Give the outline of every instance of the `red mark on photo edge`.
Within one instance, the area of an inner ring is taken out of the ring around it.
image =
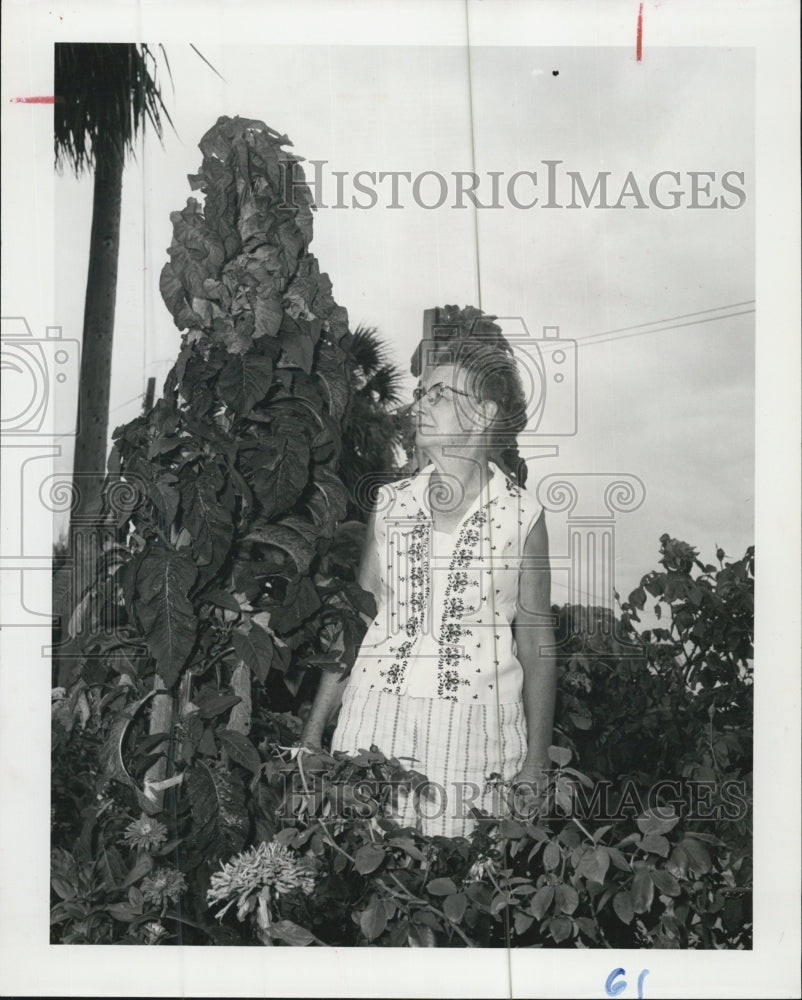
[[[643,22],[643,3],[640,2],[637,21],[636,46],[636,61],[640,62],[642,59],[642,44]]]
[[[10,99],[11,103],[40,104],[52,104],[56,102],[54,96],[32,96],[30,97],[15,97]]]

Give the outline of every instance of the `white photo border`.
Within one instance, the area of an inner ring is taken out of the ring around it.
[[[616,966],[626,969],[629,985],[622,998],[635,996],[634,979],[648,967],[647,997],[719,997],[792,996],[798,988],[800,927],[799,412],[799,78],[798,11],[795,4],[751,0],[737,4],[720,0],[644,2],[644,51],[650,46],[753,46],[757,53],[757,283],[756,636],[755,847],[755,938],[752,952],[641,951],[637,952],[502,950],[417,951],[414,962],[398,949],[273,949],[156,948],[144,953],[117,946],[52,946],[48,944],[49,762],[49,671],[40,669],[37,648],[49,642],[49,627],[4,630],[0,671],[0,971],[0,990],[4,995],[327,996],[482,996],[603,997],[606,977]],[[196,2],[109,4],[81,0],[64,9],[38,2],[3,5],[3,315],[24,315],[37,331],[53,323],[53,264],[64,248],[53,245],[52,118],[48,109],[11,103],[15,94],[52,94],[52,47],[55,41],[140,40],[238,42],[245,22],[250,36],[274,44],[419,44],[465,45],[467,22],[473,44],[506,45],[635,45],[638,3],[492,0],[394,0],[384,3]],[[49,607],[50,573],[45,571],[25,577],[25,599],[31,607]],[[20,573],[2,572],[0,599],[11,602],[22,585]],[[31,514],[31,530],[51,533],[48,518]]]

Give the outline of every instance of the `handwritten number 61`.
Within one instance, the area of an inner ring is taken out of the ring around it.
[[[608,976],[605,983],[605,991],[608,997],[617,997],[627,988],[627,981],[623,978],[626,971],[622,968],[615,968]],[[645,978],[649,973],[649,969],[643,969],[640,973],[637,980],[637,994],[638,1000],[643,1000],[643,983]]]

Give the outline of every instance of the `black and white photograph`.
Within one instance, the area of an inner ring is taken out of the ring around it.
[[[215,3],[52,9],[38,2],[4,9],[3,132],[2,488],[0,730],[3,782],[0,925],[3,991],[18,995],[481,996],[793,996],[799,987],[799,90],[798,9],[773,3],[407,2]]]

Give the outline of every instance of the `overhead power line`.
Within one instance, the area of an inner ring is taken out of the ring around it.
[[[648,333],[664,333],[669,330],[678,330],[685,326],[699,326],[703,323],[711,323],[721,319],[731,319],[735,316],[746,316],[756,310],[752,309],[743,309],[738,312],[723,313],[718,316],[708,316],[703,319],[697,319],[684,323],[670,323],[669,325],[647,330],[637,330],[631,333],[623,333],[612,335],[598,333],[588,337],[583,337],[577,340],[577,344],[584,346],[591,347],[597,344],[608,344],[614,340],[627,340],[631,337],[640,337]]]
[[[744,306],[750,305],[754,305],[756,300],[752,299],[703,310],[701,310],[669,317],[665,317],[657,320],[602,332],[585,338],[578,338],[584,341],[605,336],[639,329],[649,326],[654,326],[658,324],[671,322],[682,319],[688,319],[697,316],[713,313],[719,313],[725,310],[734,309]]]

